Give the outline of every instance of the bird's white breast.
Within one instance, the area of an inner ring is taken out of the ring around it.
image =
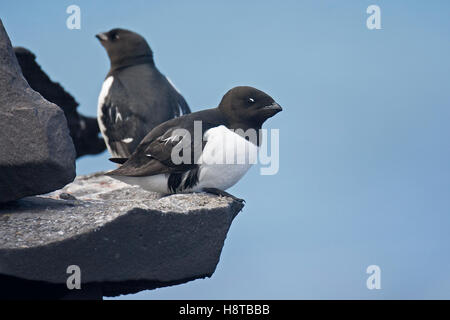
[[[98,101],[97,118],[100,130],[105,140],[105,142],[108,148],[110,153],[111,153],[110,146],[109,148],[108,138],[105,134],[106,129],[105,126],[102,121],[102,117],[103,113],[102,108],[105,102],[105,100],[111,88],[113,81],[114,81],[113,76],[109,76],[103,83],[100,94],[99,95]]]
[[[258,147],[241,136],[224,126],[219,126],[206,131],[204,137],[207,142],[200,158],[198,161],[200,166],[199,175],[199,184],[193,188],[194,191],[201,190],[201,188],[217,188],[225,191],[239,181],[256,161],[258,151]]]

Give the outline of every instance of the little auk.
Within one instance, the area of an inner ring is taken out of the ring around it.
[[[104,81],[98,100],[98,123],[108,149],[113,158],[123,158],[131,155],[144,137],[155,127],[165,121],[181,115],[190,113],[190,109],[184,98],[172,84],[156,67],[153,58],[153,53],[146,40],[140,35],[131,31],[117,28],[104,33],[95,35],[106,50],[110,60],[111,67]]]
[[[256,159],[258,148],[261,144],[260,131],[263,123],[283,109],[267,94],[255,88],[246,86],[239,86],[228,91],[223,97],[218,107],[193,113],[169,120],[159,125],[146,135],[135,151],[130,157],[112,159],[112,161],[123,164],[118,168],[105,174],[111,177],[132,185],[137,185],[146,190],[165,194],[195,192],[206,192],[218,195],[229,196],[238,201],[243,201],[224,191],[239,181],[249,169],[253,163],[250,159]],[[252,132],[256,133],[251,140]]]

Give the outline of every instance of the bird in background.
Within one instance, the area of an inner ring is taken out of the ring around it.
[[[100,129],[108,149],[113,158],[119,158],[130,157],[143,138],[155,127],[165,121],[181,115],[190,113],[190,109],[186,101],[170,81],[157,68],[155,64],[152,51],[146,40],[140,35],[129,30],[116,28],[96,35],[101,44],[105,48],[110,60],[110,69],[103,83],[98,100],[98,113],[97,118]]]
[[[283,109],[269,95],[255,88],[243,86],[231,89],[223,97],[218,107],[189,114],[165,122],[159,125],[148,134],[129,158],[113,159],[118,163],[122,163],[121,167],[105,174],[111,177],[126,183],[139,186],[146,190],[165,194],[193,192],[206,192],[223,196],[229,196],[238,201],[244,201],[229,194],[225,191],[236,183],[242,178],[252,165],[248,160],[243,163],[228,163],[223,161],[223,156],[229,152],[236,152],[236,158],[255,159],[261,142],[258,136],[257,140],[248,139],[242,134],[251,129],[258,133],[265,121]],[[174,161],[173,152],[175,148],[190,152],[188,163]],[[201,121],[201,139],[195,139],[195,121]],[[201,151],[198,155],[194,154],[196,149]]]

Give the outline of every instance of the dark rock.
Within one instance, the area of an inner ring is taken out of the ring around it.
[[[46,193],[58,189],[71,182],[75,177],[75,151],[64,114],[58,106],[43,99],[41,95],[30,88],[22,74],[7,34],[0,19],[0,151],[0,203],[18,199],[27,196]]]
[[[63,189],[45,196],[31,197],[0,207],[0,275],[20,278],[53,292],[52,285],[66,292],[65,283],[69,275],[65,273],[69,265],[78,265],[81,270],[81,288],[100,287],[104,296],[132,293],[180,283],[199,278],[210,277],[215,270],[230,224],[244,205],[229,198],[200,193],[194,194],[178,194],[164,197],[117,181],[101,174],[80,177]],[[78,200],[59,200],[61,192],[70,194]]]
[[[38,92],[47,100],[59,106],[63,110],[67,120],[71,136],[76,149],[77,157],[89,154],[97,154],[103,152],[106,148],[103,138],[99,137],[99,127],[96,118],[88,117],[81,115],[76,111],[79,104],[60,84],[52,81],[36,61],[36,57],[30,50],[20,47],[15,47],[14,50],[23,74],[28,83],[32,89]]]
[[[77,200],[76,197],[75,197],[72,195],[68,193],[60,193],[59,196],[60,199],[65,200]]]

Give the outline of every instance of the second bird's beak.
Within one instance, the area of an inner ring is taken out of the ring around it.
[[[108,37],[106,33],[99,33],[94,36],[100,41],[108,41]]]
[[[282,108],[278,103],[274,102],[272,104],[267,106],[263,107],[263,109],[268,110],[272,110],[278,112],[282,111]]]

